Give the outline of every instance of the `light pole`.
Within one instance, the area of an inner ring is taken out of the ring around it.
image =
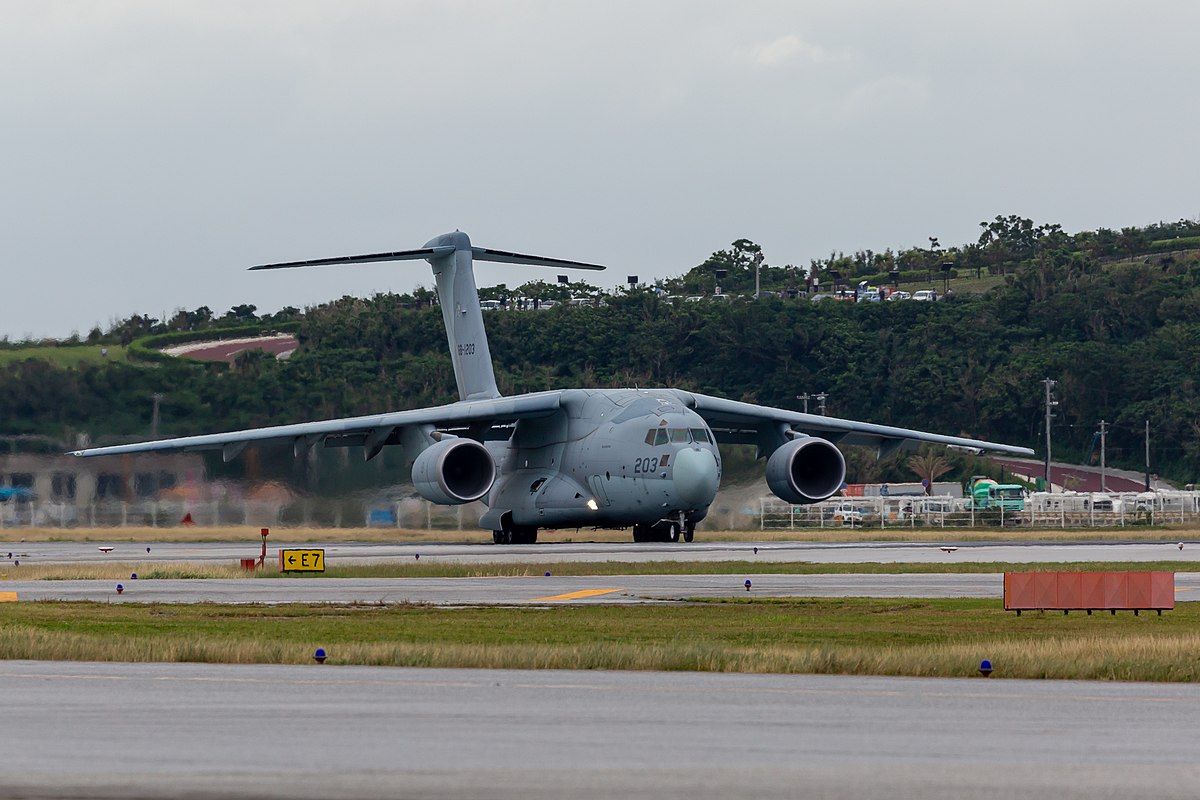
[[[151,439],[158,439],[160,415],[160,406],[161,402],[166,396],[162,393],[157,392],[152,394],[153,405],[151,425]]]
[[[1100,437],[1100,465],[1101,491],[1107,492],[1106,477],[1106,441],[1108,424],[1104,419],[1099,422],[1100,429],[1099,433]]]
[[[1148,418],[1145,422],[1145,491],[1149,492],[1151,488],[1150,455],[1150,429]]]
[[[1052,408],[1058,405],[1052,394],[1053,389],[1056,385],[1056,381],[1047,378],[1043,380],[1045,391],[1045,432],[1046,448],[1044,472],[1044,477],[1048,493],[1052,492],[1051,471],[1051,421],[1055,416],[1052,412]]]

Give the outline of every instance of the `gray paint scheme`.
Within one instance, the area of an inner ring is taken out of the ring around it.
[[[834,443],[875,446],[881,456],[921,441],[1017,455],[1032,455],[1031,449],[759,406],[675,389],[570,389],[501,397],[497,389],[473,272],[473,260],[567,268],[604,269],[596,265],[474,247],[465,233],[457,231],[434,238],[420,249],[257,266],[261,269],[426,259],[433,268],[460,398],[458,403],[429,408],[75,451],[74,455],[89,457],[139,452],[220,450],[228,461],[251,443],[292,442],[297,455],[314,446],[362,446],[368,460],[389,445],[403,446],[408,464],[436,440],[455,435],[482,440],[495,463],[497,477],[486,498],[488,508],[479,526],[496,531],[545,527],[622,527],[674,520],[688,531],[707,514],[722,468],[716,443],[755,443],[766,456],[794,436],[818,436]],[[676,432],[668,441],[654,441],[654,429]]]

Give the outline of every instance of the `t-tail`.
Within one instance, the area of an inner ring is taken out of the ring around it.
[[[421,259],[427,260],[432,266],[460,399],[465,401],[500,397],[496,382],[473,272],[473,260],[574,269],[603,270],[604,266],[471,246],[467,233],[456,231],[433,238],[420,249],[260,265],[249,269],[259,270],[311,266],[338,265]]]

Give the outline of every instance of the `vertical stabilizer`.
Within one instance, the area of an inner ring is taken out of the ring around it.
[[[479,400],[499,397],[473,271],[473,253],[469,237],[461,231],[442,235],[426,243],[425,247],[441,251],[453,246],[453,251],[429,259],[435,278],[460,400]]]
[[[603,266],[593,264],[472,246],[467,234],[457,231],[436,237],[419,249],[385,252],[259,265],[250,270],[267,270],[298,267],[346,265],[425,259],[432,265],[460,398],[461,401],[490,399],[500,396],[496,383],[473,271],[473,260],[523,265],[572,269],[603,270]]]

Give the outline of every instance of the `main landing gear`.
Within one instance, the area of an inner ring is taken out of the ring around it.
[[[694,537],[695,525],[689,522],[682,523],[676,520],[662,520],[653,524],[636,524],[633,528],[633,542],[677,542],[681,540],[692,543]]]
[[[532,527],[511,525],[505,522],[502,530],[493,530],[493,544],[535,544],[537,539],[537,527]]]
[[[505,530],[493,531],[493,542],[496,544],[532,544],[536,543],[537,537],[537,532],[535,528],[527,528],[519,527],[511,530]]]

